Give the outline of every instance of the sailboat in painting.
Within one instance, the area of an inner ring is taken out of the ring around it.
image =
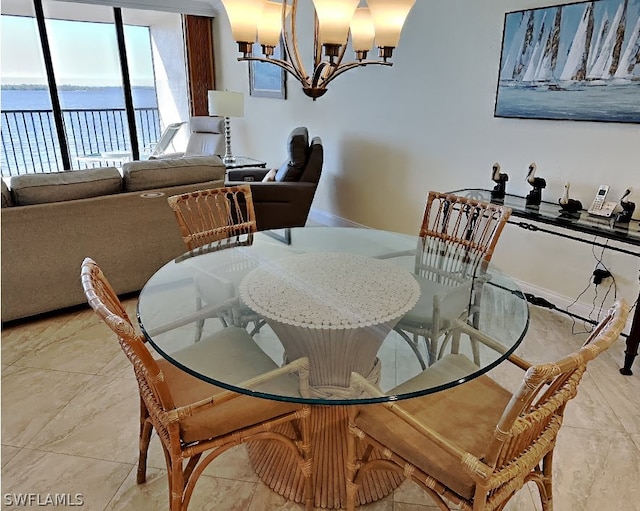
[[[534,97],[525,94],[538,94],[545,91],[559,92],[577,92],[589,89],[603,89],[602,95],[620,94],[620,87],[626,87],[625,96],[635,100],[640,105],[640,0],[595,0],[586,2],[508,13],[505,17],[505,28],[496,109],[496,115],[500,116],[501,111],[520,105],[521,110],[535,110]],[[631,117],[632,122],[640,122],[640,106],[636,112],[632,106],[630,114],[623,112],[615,118]],[[501,104],[501,90],[511,89],[509,105]],[[545,113],[526,112],[527,116],[547,118],[563,118],[559,112],[556,117],[545,117]],[[602,97],[604,108],[613,103],[609,97]],[[583,101],[601,101],[583,95]]]
[[[569,80],[573,81],[578,80],[585,80],[587,73],[587,65],[590,46],[593,33],[594,20],[594,16],[593,12],[594,8],[593,2],[589,2],[585,7],[584,12],[577,30],[575,34],[563,69],[559,77],[563,81]]]

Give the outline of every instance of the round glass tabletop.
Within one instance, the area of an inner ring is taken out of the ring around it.
[[[139,296],[138,319],[145,336],[162,357],[196,377],[222,388],[269,399],[320,404],[368,403],[404,399],[442,390],[479,376],[505,360],[518,346],[528,327],[528,304],[512,279],[493,266],[474,261],[463,252],[447,253],[432,239],[372,229],[322,227],[291,228],[290,237],[281,239],[262,232],[240,239],[224,240],[187,253],[165,265],[149,279]]]

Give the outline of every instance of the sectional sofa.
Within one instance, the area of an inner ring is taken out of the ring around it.
[[[89,255],[100,265],[118,294],[138,291],[158,268],[185,251],[174,215],[167,203],[168,196],[198,189],[224,186],[225,167],[219,157],[211,156],[124,163],[122,170],[108,167],[44,174],[31,174],[12,177],[8,186],[2,179],[1,240],[1,321],[5,322],[84,303],[85,298],[80,282],[80,269],[83,259]]]

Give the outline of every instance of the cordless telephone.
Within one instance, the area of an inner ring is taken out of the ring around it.
[[[609,190],[609,185],[601,185],[598,190],[592,203],[587,212],[592,215],[604,217],[611,217],[617,204],[616,202],[605,202],[606,196]]]

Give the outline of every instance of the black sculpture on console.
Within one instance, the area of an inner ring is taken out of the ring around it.
[[[635,209],[635,203],[630,201],[629,198],[633,190],[630,186],[625,192],[620,200],[619,204],[622,208],[621,212],[616,215],[615,221],[618,223],[629,223],[631,219]]]
[[[569,195],[570,183],[566,182],[564,186],[564,192],[562,197],[558,200],[562,213],[575,213],[579,212],[582,208],[582,204],[579,200],[570,198]]]
[[[500,172],[500,164],[496,162],[492,168],[492,180],[497,183],[491,192],[491,197],[492,201],[500,201],[504,199],[506,190],[506,183],[509,178],[507,174]]]
[[[542,191],[546,186],[546,180],[539,177],[535,177],[535,173],[537,169],[537,165],[535,163],[531,163],[528,172],[526,180],[532,187],[532,189],[526,197],[526,206],[539,206],[542,199]]]

